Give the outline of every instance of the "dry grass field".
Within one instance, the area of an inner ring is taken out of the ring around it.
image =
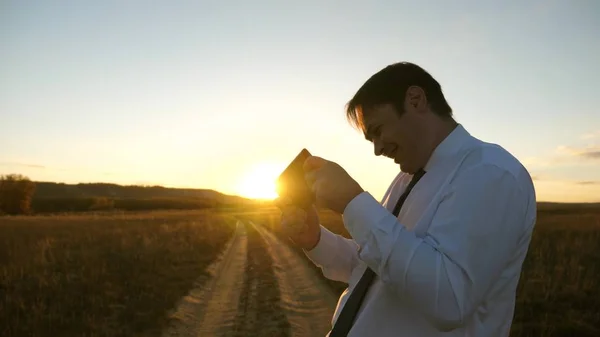
[[[0,217],[0,335],[5,337],[40,336],[158,336],[168,324],[169,313],[189,290],[199,285],[194,282],[207,273],[205,269],[218,255],[234,231],[236,219],[245,219],[266,227],[282,239],[278,230],[279,213],[274,209],[248,212],[182,211],[16,217]],[[512,336],[522,337],[577,336],[600,336],[600,207],[565,207],[561,205],[540,206],[538,222],[521,278]],[[272,270],[273,256],[267,255],[265,241],[249,226],[246,272],[234,326],[237,331],[258,331],[258,322],[267,316],[281,332],[270,331],[270,335],[289,336],[290,325],[278,309],[277,274]],[[347,236],[340,217],[329,212],[321,212],[322,223],[333,231]],[[337,295],[346,287],[343,283],[328,281],[329,288]],[[299,257],[303,253],[296,249]]]
[[[157,336],[166,323],[166,313],[193,285],[208,263],[212,261],[233,231],[234,219],[205,212],[155,212],[120,214],[0,218],[0,337],[39,336]]]

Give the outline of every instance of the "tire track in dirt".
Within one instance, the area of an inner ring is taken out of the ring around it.
[[[205,282],[201,282],[204,286],[193,289],[180,302],[171,317],[176,322],[162,335],[166,337],[176,337],[227,336],[233,329],[238,311],[238,303],[245,280],[247,257],[247,238],[245,226],[242,222],[238,220],[235,232],[220,256],[208,269],[211,278]]]
[[[321,280],[313,269],[308,265],[309,261],[302,258],[286,244],[280,241],[277,237],[262,226],[248,222],[257,229],[268,245],[268,250],[273,259],[273,266],[280,290],[281,296],[281,306],[284,311],[291,326],[291,336],[309,336],[324,337],[331,330],[331,320],[337,303],[337,299],[326,283]]]
[[[273,267],[273,257],[268,248],[268,244],[254,225],[246,224],[248,236],[248,262],[246,266],[246,281],[239,300],[237,318],[231,336],[238,337],[252,336],[257,337],[286,337],[290,336],[291,326],[284,312],[281,308],[281,293],[278,285],[279,281]]]

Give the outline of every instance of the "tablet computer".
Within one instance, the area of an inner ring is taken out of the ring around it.
[[[290,199],[292,203],[304,209],[308,209],[315,200],[314,194],[305,179],[303,165],[306,159],[312,155],[307,149],[303,148],[280,175],[277,180],[277,192],[280,197],[286,197]]]

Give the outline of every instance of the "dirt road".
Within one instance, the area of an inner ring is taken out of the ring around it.
[[[256,226],[257,230],[268,244],[268,250],[274,261],[274,267],[281,295],[281,306],[284,311],[291,326],[292,336],[325,336],[331,327],[331,319],[337,300],[329,288],[317,276],[314,270],[308,268],[307,261],[301,259],[286,245],[278,240],[276,236],[260,226]]]
[[[290,248],[262,226],[247,222],[238,221],[235,234],[225,247],[221,255],[209,268],[209,275],[200,279],[198,283],[203,285],[191,290],[188,295],[181,300],[171,316],[175,323],[164,333],[164,337],[181,336],[209,336],[213,337],[228,336],[325,336],[330,329],[331,319],[337,300],[331,291],[308,265],[308,261],[300,257]]]

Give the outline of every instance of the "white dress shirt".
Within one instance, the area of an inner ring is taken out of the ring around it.
[[[397,218],[391,213],[398,199],[413,176],[400,172],[391,184],[380,203],[368,192],[363,192],[349,203],[343,213],[343,221],[353,241],[336,234],[321,226],[321,239],[316,247],[304,253],[319,267],[327,278],[348,283],[349,287],[340,297],[332,320],[334,324],[346,300],[368,265],[377,273],[357,315],[348,337],[384,336],[458,336],[489,337],[508,336],[513,317],[517,285],[536,219],[536,198],[531,176],[518,160],[500,146],[482,141],[471,135],[460,125],[436,148],[424,169],[426,173],[410,193]]]

